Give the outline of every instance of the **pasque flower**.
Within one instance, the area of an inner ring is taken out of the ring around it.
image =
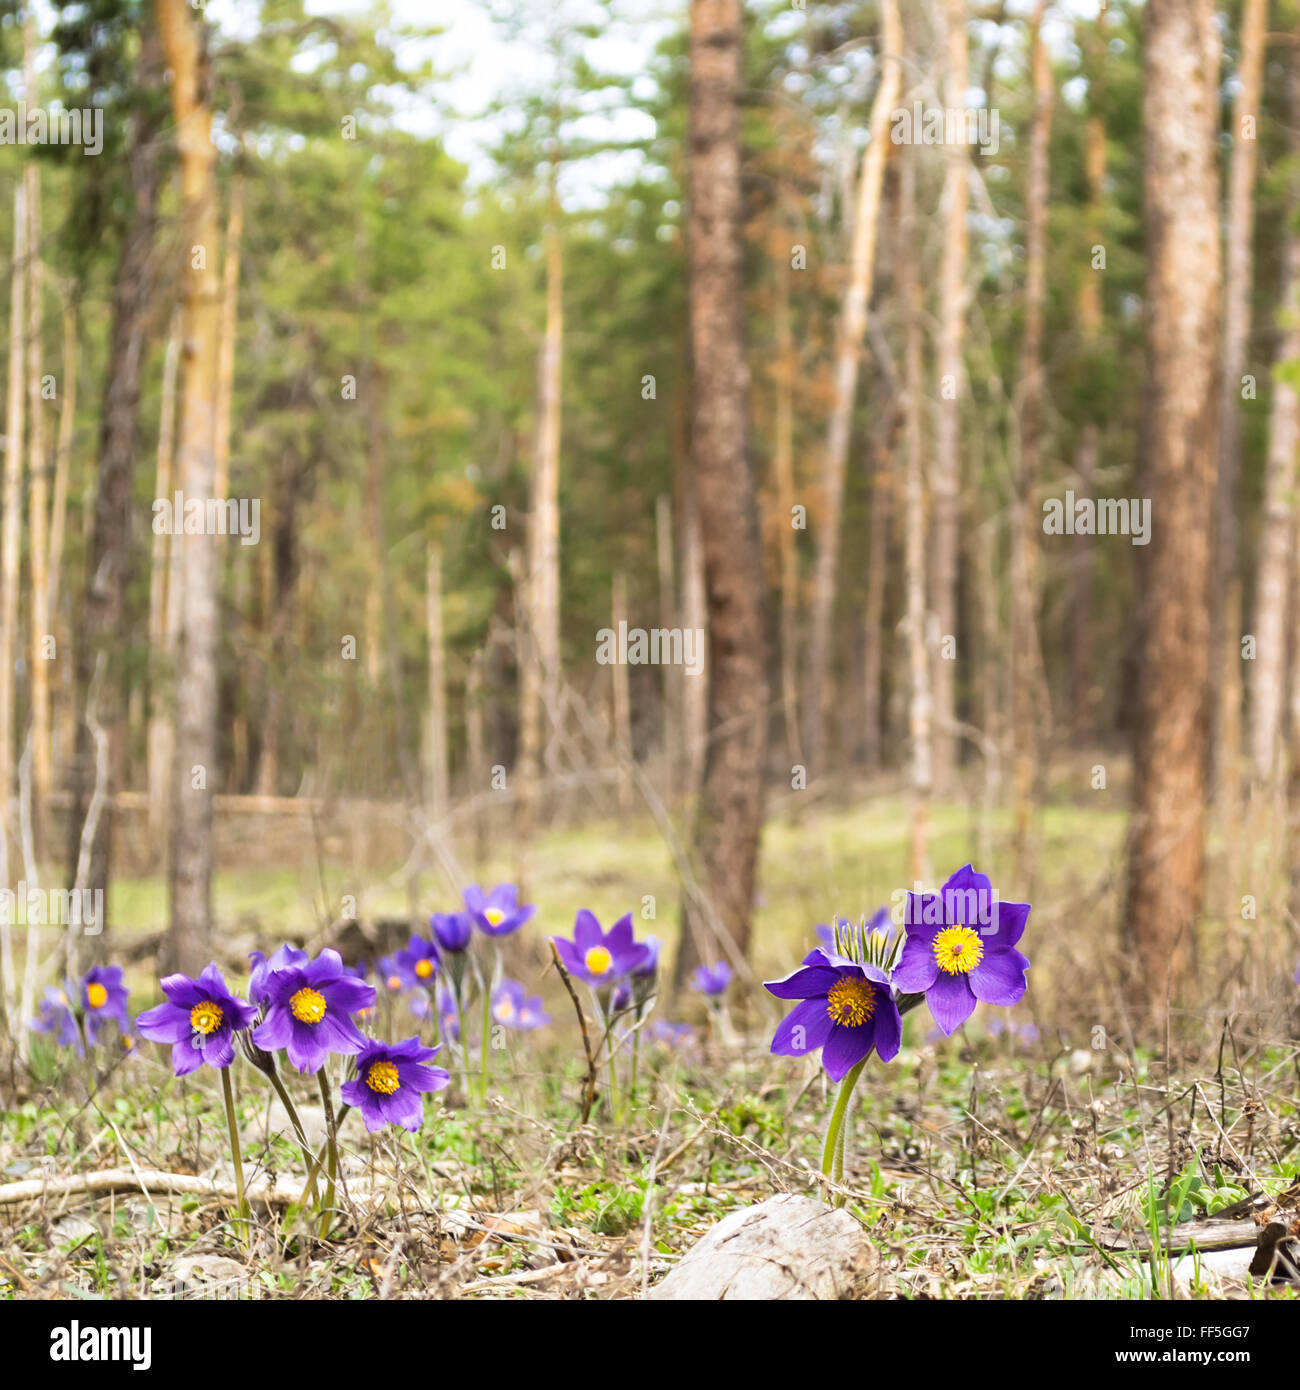
[[[374,1005],[375,989],[345,972],[339,952],[326,948],[316,960],[268,971],[265,980],[266,1017],[253,1033],[252,1042],[269,1051],[285,1049],[289,1062],[301,1073],[318,1072],[330,1053],[350,1055],[359,1052],[366,1041],[350,1015]]]
[[[970,1017],[978,1001],[1008,1007],[1024,997],[1029,960],[1015,948],[1025,928],[1030,905],[995,901],[989,878],[967,865],[948,878],[939,894],[908,894],[904,948],[892,978],[899,993],[924,994],[934,1022],[948,1036]]]
[[[407,987],[423,987],[431,984],[439,969],[440,959],[438,948],[430,941],[413,935],[407,947],[395,953],[392,959],[397,972]]]
[[[29,1022],[31,1031],[53,1038],[59,1047],[75,1047],[79,1055],[84,1051],[80,1034],[71,1003],[72,985],[65,983],[63,987],[49,986],[45,989],[41,1002],[39,1016]]]
[[[545,1010],[540,996],[526,996],[525,987],[518,981],[507,978],[501,981],[493,991],[492,1000],[492,1015],[496,1021],[511,1029],[532,1030],[550,1023],[552,1018]]]
[[[652,948],[645,943],[637,943],[634,939],[631,913],[619,919],[606,933],[593,913],[583,908],[576,915],[573,940],[560,937],[552,938],[564,967],[569,974],[595,987],[608,985],[645,966],[652,954]]]
[[[128,990],[124,985],[122,968],[116,965],[102,966],[92,966],[82,978],[80,989],[81,1003],[87,1036],[92,1043],[96,1041],[106,1021],[111,1020],[117,1023],[119,1032],[125,1035],[130,1028],[127,1008]]]
[[[309,953],[305,950],[286,944],[278,948],[268,960],[261,951],[252,951],[249,956],[251,967],[249,995],[251,1001],[258,1004],[264,1003],[267,995],[267,980],[272,973],[294,967],[300,968],[309,962]]]
[[[815,931],[821,946],[829,952],[836,952],[844,945],[857,942],[855,954],[881,961],[897,936],[888,905],[880,907],[871,918],[855,923],[843,918],[836,919],[836,927],[823,924],[816,926]],[[837,943],[836,934],[837,929],[841,939]]]
[[[142,1014],[137,1018],[137,1031],[149,1041],[172,1044],[172,1064],[176,1075],[187,1075],[205,1064],[220,1069],[228,1066],[234,1058],[233,1034],[249,1027],[256,1021],[258,1009],[230,992],[217,965],[213,961],[194,979],[178,972],[159,981],[166,1001]]]
[[[713,965],[701,965],[692,973],[691,984],[693,989],[715,999],[725,993],[732,979],[732,968],[725,960]]]
[[[450,954],[457,954],[466,950],[472,938],[473,923],[466,913],[434,913],[429,919],[430,928],[438,948],[443,952]]]
[[[342,1098],[361,1112],[367,1131],[375,1131],[391,1123],[413,1132],[421,1126],[423,1119],[422,1094],[446,1088],[451,1078],[443,1068],[428,1065],[440,1049],[423,1047],[416,1036],[395,1044],[368,1041],[356,1058],[357,1077],[340,1087]]]
[[[497,884],[487,895],[476,883],[467,888],[463,895],[467,917],[486,935],[500,937],[513,933],[534,915],[536,908],[531,904],[519,905],[516,885],[508,883]]]
[[[823,1065],[831,1079],[839,1081],[874,1049],[885,1062],[897,1055],[901,1042],[901,1019],[884,970],[870,963],[859,963],[819,947],[809,953],[800,967],[782,979],[765,983],[765,988],[778,998],[801,1000],[778,1026],[770,1048],[773,1054],[799,1056],[821,1049]]]

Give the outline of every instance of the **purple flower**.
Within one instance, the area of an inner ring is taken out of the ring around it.
[[[455,998],[450,990],[444,987],[440,987],[437,994],[437,1001],[439,1016],[439,1025],[443,1036],[454,1042],[458,1042],[460,1038],[460,1024]]]
[[[29,1024],[31,1031],[54,1038],[59,1047],[75,1047],[79,1056],[84,1054],[81,1036],[70,1001],[73,987],[66,981],[62,988],[50,986],[44,990],[38,1018],[31,1020]]]
[[[611,997],[610,1014],[619,1014],[629,1009],[633,1002],[633,992],[630,985],[625,982],[620,982],[615,988]]]
[[[953,874],[939,894],[909,894],[905,926],[906,940],[892,980],[899,993],[923,993],[935,1023],[948,1036],[971,1016],[977,1001],[1006,1006],[1015,1004],[1024,996],[1029,961],[1015,947],[1023,932],[1030,909],[1030,905],[995,901],[990,880],[968,865]]]
[[[662,946],[662,942],[658,937],[648,936],[642,943],[646,950],[646,955],[644,961],[629,972],[634,978],[639,979],[653,978],[657,974]]]
[[[315,961],[268,972],[265,979],[267,1014],[252,1036],[253,1043],[269,1052],[284,1048],[290,1063],[301,1073],[318,1072],[330,1053],[356,1054],[367,1042],[350,1015],[374,1005],[375,989],[345,972],[338,952],[326,948]]]
[[[901,1019],[884,970],[870,964],[861,964],[820,948],[813,948],[799,968],[781,980],[764,983],[766,988],[778,998],[801,1000],[777,1028],[770,1049],[773,1054],[801,1056],[821,1048],[823,1065],[831,1079],[837,1081],[875,1049],[883,1061],[889,1061],[898,1053],[901,1041]]]
[[[713,966],[701,965],[691,975],[691,987],[697,991],[716,999],[726,992],[732,978],[732,968],[726,961],[722,961]]]
[[[662,1019],[656,1019],[651,1025],[651,1036],[670,1048],[683,1047],[693,1040],[694,1031],[690,1023],[671,1023]]]
[[[464,891],[464,901],[468,918],[487,935],[499,938],[514,932],[532,917],[536,910],[534,904],[519,905],[516,885],[506,883],[496,885],[486,896],[476,883]]]
[[[251,1001],[258,1004],[264,1003],[267,995],[267,980],[271,973],[293,967],[303,967],[310,959],[307,951],[284,944],[268,960],[261,951],[252,951],[249,956],[251,964],[249,995]]]
[[[408,987],[394,956],[386,955],[378,958],[378,978],[382,980],[385,987],[390,993],[397,993]]]
[[[149,1041],[172,1044],[172,1065],[177,1076],[191,1073],[204,1064],[220,1069],[229,1065],[234,1057],[233,1034],[251,1026],[257,1019],[258,1009],[230,993],[217,965],[211,961],[196,979],[177,973],[164,978],[159,982],[167,1001],[143,1013],[137,1019],[137,1031]]]
[[[573,940],[552,937],[564,968],[569,974],[595,987],[607,985],[644,966],[651,953],[648,945],[634,941],[631,913],[621,918],[605,933],[595,915],[584,908],[576,914]]]
[[[413,935],[406,950],[399,950],[392,959],[397,972],[406,987],[423,987],[431,984],[439,969],[440,959],[438,948],[430,941]]]
[[[430,927],[437,945],[441,951],[451,954],[457,954],[466,950],[472,938],[473,923],[465,913],[435,913],[429,919]]]
[[[122,982],[123,972],[120,966],[93,966],[82,979],[80,992],[82,1009],[87,1034],[91,1043],[95,1043],[107,1019],[115,1021],[121,1034],[126,1034],[130,1028],[127,1007],[128,991]]]
[[[888,905],[880,907],[871,918],[863,923],[852,923],[846,918],[836,918],[842,937],[857,940],[864,948],[873,943],[882,951],[895,939],[897,933],[892,920]],[[837,946],[834,929],[829,925],[822,924],[815,926],[815,932],[823,948],[830,953],[836,952]]]
[[[492,1017],[506,1027],[523,1030],[532,1030],[550,1023],[551,1018],[544,1008],[540,996],[526,997],[524,985],[517,981],[506,978],[492,991]]]
[[[361,1112],[367,1130],[373,1132],[391,1123],[413,1132],[419,1129],[423,1120],[422,1094],[446,1088],[451,1078],[443,1068],[427,1065],[440,1049],[423,1047],[417,1037],[412,1037],[392,1046],[369,1040],[356,1058],[357,1077],[339,1088],[343,1099]]]

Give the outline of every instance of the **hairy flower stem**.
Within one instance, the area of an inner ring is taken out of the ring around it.
[[[486,1109],[490,1075],[491,1033],[491,982],[485,979],[483,990],[482,1032],[481,1047],[481,1065],[482,1069],[480,1099],[481,1108]]]
[[[239,1219],[236,1228],[241,1240],[248,1241],[251,1235],[250,1211],[246,1196],[241,1151],[230,1070],[230,1066],[221,1068],[224,1100],[232,1152]]]
[[[338,1164],[337,1141],[337,1127],[326,1070],[323,1066],[317,1074],[326,1123],[328,1161],[326,1190],[321,1210],[320,1238],[325,1239],[328,1234],[333,1212]]]
[[[837,1184],[843,1176],[843,1131],[852,1093],[867,1060],[864,1056],[842,1079],[826,1132],[823,1150],[822,1175]],[[843,1201],[837,1194],[833,1199],[835,1205],[840,1205]]]
[[[299,1116],[290,1096],[277,1071],[272,1071],[267,1073],[269,1079],[287,1113],[302,1153],[305,1165],[305,1172],[310,1171],[313,1161],[311,1149]]]

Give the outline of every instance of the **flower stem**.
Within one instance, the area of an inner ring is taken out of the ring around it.
[[[482,1031],[481,1046],[481,1064],[482,1068],[480,1102],[482,1108],[486,1110],[490,1072],[491,1016],[491,995],[492,989],[490,979],[485,979],[483,989]]]
[[[843,1177],[843,1153],[845,1120],[848,1113],[850,1097],[867,1060],[864,1056],[842,1079],[826,1132],[823,1150],[822,1175],[836,1183]],[[834,1204],[839,1205],[841,1200],[837,1197]]]
[[[230,1066],[221,1068],[224,1100],[233,1160],[239,1220],[236,1227],[241,1239],[247,1240],[251,1232],[250,1214],[246,1195],[242,1162],[242,1158],[230,1071]]]
[[[326,1122],[328,1162],[326,1191],[322,1206],[322,1219],[320,1233],[322,1240],[328,1235],[335,1198],[335,1190],[338,1167],[336,1124],[329,1084],[326,1074],[326,1069],[323,1065],[317,1075]]]
[[[277,1071],[272,1071],[267,1073],[269,1079],[287,1113],[302,1153],[306,1167],[305,1171],[309,1171],[313,1161],[310,1145],[299,1116],[288,1092]]]

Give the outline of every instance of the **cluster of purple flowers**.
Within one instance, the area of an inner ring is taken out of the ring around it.
[[[92,966],[77,983],[66,981],[60,986],[47,988],[41,1001],[39,1016],[28,1024],[33,1032],[53,1038],[59,1046],[75,1048],[79,1055],[84,1055],[83,1037],[92,1047],[99,1042],[107,1024],[114,1022],[125,1047],[130,1048],[135,1044],[129,1030],[128,993],[120,966]]]
[[[827,1075],[838,1081],[875,1050],[884,1062],[893,1059],[901,1046],[901,1015],[923,998],[940,1030],[947,1036],[968,1019],[978,1002],[1005,1006],[1017,1003],[1025,993],[1029,961],[1016,947],[1025,928],[1030,905],[998,901],[989,879],[968,865],[954,873],[938,894],[907,893],[903,940],[898,939],[887,907],[863,924],[843,922],[817,928],[820,941],[794,972],[765,986],[777,998],[799,1001],[778,1027],[770,1048],[774,1054],[801,1056],[820,1049]]]

